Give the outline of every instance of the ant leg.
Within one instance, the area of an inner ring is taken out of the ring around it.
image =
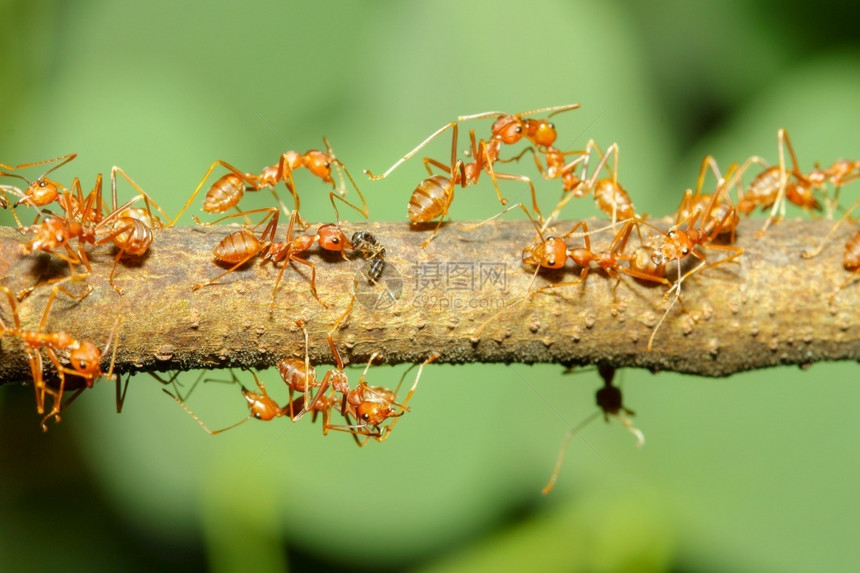
[[[789,152],[793,167],[792,175],[799,173],[796,157],[787,132],[784,128],[780,128],[778,132],[779,163],[780,169],[780,186],[773,207],[761,230],[757,233],[757,237],[761,237],[767,230],[770,225],[774,220],[782,220],[785,216],[785,198],[789,175],[786,169],[785,152],[786,146]],[[777,219],[777,213],[779,213],[779,217]]]
[[[456,158],[457,122],[449,122],[429,136],[416,147],[398,160],[388,169],[382,174],[377,176],[372,174],[371,170],[364,170],[364,173],[368,175],[371,180],[379,180],[386,177],[403,163],[412,157],[425,146],[434,139],[446,130],[450,128],[454,128],[454,134],[452,146]],[[451,162],[453,166],[454,161]]]
[[[172,219],[167,227],[174,227],[180,218],[192,203],[208,178],[217,166],[221,166],[226,168],[242,180],[247,185],[254,186],[256,182],[247,174],[240,171],[231,165],[221,160],[216,160],[212,164],[207,172],[194,191],[189,199],[176,216]]]
[[[162,389],[164,393],[171,397],[209,434],[214,435],[221,433],[236,427],[244,423],[253,417],[252,414],[236,423],[224,428],[217,430],[212,430],[181,400],[178,396],[174,395],[165,389]]]
[[[329,193],[330,200],[335,212],[338,226],[340,226],[342,222],[340,218],[338,210],[335,204],[334,200],[337,199],[353,209],[365,218],[365,219],[369,217],[369,210],[365,198],[349,173],[341,164],[341,167],[347,174],[358,194],[363,208],[359,208],[352,203],[351,203],[339,194],[332,192]]]
[[[860,205],[860,199],[858,199],[850,207],[831,228],[825,237],[817,247],[811,251],[805,250],[801,252],[801,257],[805,259],[810,259],[819,255],[830,240],[836,230],[840,227],[842,223],[848,219],[853,211]]]
[[[116,209],[117,200],[116,187],[116,175],[118,171],[136,190],[143,198],[145,202],[147,211],[154,222],[159,220],[152,217],[150,207],[151,203],[166,221],[172,220],[170,218],[149,194],[148,194],[132,179],[127,174],[123,169],[117,166],[113,166],[111,173],[112,199],[112,208]],[[164,225],[159,223],[156,227],[163,227]]]
[[[259,254],[263,250],[262,247],[260,249],[247,256],[232,267],[219,275],[202,283],[199,283],[192,286],[192,290],[197,290],[201,288],[212,284],[244,265]]]
[[[391,434],[397,422],[405,411],[409,411],[407,405],[415,391],[417,387],[425,366],[437,360],[440,356],[438,353],[434,353],[423,362],[420,366],[414,382],[402,404],[400,404],[400,412],[396,415],[392,421],[387,427],[385,432],[378,438],[375,439],[380,442],[385,441]]]
[[[10,204],[6,192],[14,194],[22,199],[26,196],[21,190],[16,187],[8,185],[0,185],[0,207],[7,208]],[[15,220],[18,228],[21,229],[23,225],[14,208],[15,207],[10,208],[10,212]],[[0,172],[0,177],[7,174]]]

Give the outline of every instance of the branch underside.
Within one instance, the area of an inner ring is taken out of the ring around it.
[[[419,245],[430,234],[403,223],[345,223],[346,233],[368,228],[385,245],[387,266],[376,286],[366,281],[367,260],[310,250],[308,258],[315,266],[319,303],[310,290],[310,267],[296,263],[285,271],[270,314],[272,291],[279,269],[256,259],[213,284],[194,291],[190,288],[225,271],[213,261],[212,248],[234,228],[225,226],[158,229],[150,252],[141,259],[126,256],[119,264],[114,282],[125,290],[121,296],[107,283],[116,250],[107,246],[90,249],[92,292],[79,303],[60,293],[52,307],[46,331],[64,330],[102,346],[120,316],[116,372],[236,367],[265,368],[286,357],[304,357],[304,335],[295,320],[305,322],[310,336],[310,359],[313,364],[333,363],[326,335],[357,294],[353,311],[332,336],[345,363],[361,363],[376,351],[387,364],[420,362],[436,351],[440,362],[505,362],[581,364],[593,363],[717,376],[777,365],[860,359],[860,285],[849,285],[830,300],[830,296],[850,275],[842,266],[843,244],[852,230],[844,229],[815,259],[801,259],[801,250],[814,248],[831,227],[832,221],[789,221],[773,226],[762,239],[753,238],[762,221],[742,221],[736,243],[745,253],[735,261],[699,272],[682,283],[682,303],[675,304],[657,333],[652,351],[646,350],[650,336],[672,299],[664,300],[667,286],[639,281],[624,275],[613,299],[614,278],[593,267],[584,283],[538,292],[531,301],[525,298],[535,270],[521,262],[522,249],[535,237],[529,221],[500,221],[466,232],[459,223],[447,223],[426,250]],[[16,291],[68,273],[68,264],[45,253],[24,256],[21,248],[28,238],[12,228],[0,228],[0,283]],[[29,366],[19,340],[7,335],[0,340],[0,383],[30,380]],[[40,287],[18,306],[24,329],[36,329],[52,287]],[[569,261],[564,270],[538,273],[535,288],[554,282],[578,280],[581,269]],[[607,248],[612,233],[592,235],[593,250]],[[11,324],[10,308],[4,296],[0,305],[3,321]],[[725,251],[703,250],[710,263],[725,256]],[[573,225],[569,222],[556,225],[560,235]],[[70,290],[82,291],[83,285],[69,282]],[[670,267],[669,280],[678,273]]]

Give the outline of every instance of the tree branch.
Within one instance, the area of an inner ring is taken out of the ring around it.
[[[776,365],[860,359],[859,288],[848,286],[830,304],[829,295],[848,278],[841,259],[848,228],[814,260],[801,259],[800,251],[815,247],[833,223],[829,221],[789,221],[773,226],[762,240],[753,239],[761,221],[742,221],[736,243],[746,251],[737,261],[706,270],[683,282],[682,304],[674,305],[656,336],[652,352],[645,348],[666,307],[665,288],[624,277],[613,302],[613,279],[593,269],[584,284],[540,292],[530,301],[523,298],[535,272],[520,261],[523,248],[535,235],[529,222],[501,221],[466,232],[456,223],[446,224],[426,250],[419,245],[428,235],[402,223],[365,223],[386,247],[388,265],[380,285],[370,286],[360,273],[367,261],[312,250],[307,258],[316,265],[318,292],[326,307],[312,297],[308,268],[300,264],[286,270],[271,313],[269,307],[277,269],[256,260],[213,284],[192,292],[191,286],[224,272],[213,260],[212,249],[231,230],[227,226],[158,229],[151,250],[141,261],[129,256],[118,267],[115,283],[126,290],[122,297],[107,283],[114,256],[113,246],[91,249],[93,291],[79,303],[59,294],[50,314],[47,330],[64,330],[103,345],[118,315],[121,319],[117,372],[232,367],[268,368],[284,357],[304,355],[304,337],[295,319],[302,319],[309,329],[311,363],[333,362],[325,336],[346,309],[354,291],[359,294],[354,309],[332,337],[345,361],[359,363],[378,351],[386,363],[417,362],[438,351],[440,362],[548,362],[568,364],[594,363],[718,376]],[[11,228],[0,228],[0,281],[16,291],[69,271],[66,263],[44,253],[24,257],[20,248],[27,238]],[[0,383],[29,379],[29,368],[19,340],[8,335],[0,340]],[[38,289],[19,306],[24,328],[36,329],[51,287]],[[576,280],[580,271],[569,262],[565,271],[538,274],[535,285]],[[612,235],[592,236],[594,250],[606,247]],[[11,319],[5,296],[0,306],[4,322]],[[397,290],[396,271],[402,278],[402,293]],[[707,251],[710,261],[725,255]],[[566,231],[570,223],[559,223],[557,230]],[[347,223],[348,232],[360,228]]]

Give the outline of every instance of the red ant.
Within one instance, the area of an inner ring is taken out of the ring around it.
[[[251,419],[257,419],[263,421],[269,421],[276,418],[289,417],[294,421],[298,419],[293,413],[294,404],[291,402],[282,407],[268,394],[265,384],[259,378],[255,372],[249,370],[260,392],[255,392],[245,388],[231,369],[230,371],[232,382],[238,384],[249,409],[249,415],[232,425],[216,430],[211,430],[184,402],[178,394],[173,394],[166,389],[162,390],[172,398],[209,434],[216,435],[236,427]],[[296,405],[299,410],[303,411],[300,406]]]
[[[831,306],[832,305],[836,295],[843,289],[855,280],[857,274],[860,273],[860,230],[848,239],[844,247],[843,258],[843,265],[846,270],[851,271],[850,276],[837,288],[832,292],[829,298]]]
[[[447,129],[452,129],[451,159],[448,165],[429,158],[423,159],[428,172],[432,173],[430,165],[448,171],[448,175],[433,175],[423,180],[413,192],[408,209],[408,217],[413,224],[427,223],[440,218],[431,236],[421,244],[425,248],[436,236],[453,199],[456,186],[464,187],[477,183],[483,171],[488,171],[501,204],[508,204],[498,186],[497,179],[521,181],[529,185],[535,211],[540,213],[533,184],[529,177],[507,174],[497,173],[493,166],[498,157],[498,144],[488,144],[483,140],[476,142],[474,131],[470,129],[470,154],[475,160],[469,164],[457,159],[458,122],[450,122],[432,134],[383,173],[377,177],[368,170],[364,172],[373,180],[378,180],[386,177],[404,162],[413,156],[426,145]]]
[[[721,190],[726,184],[726,179],[722,176],[713,156],[708,155],[702,161],[695,191],[687,189],[676,213],[676,226],[691,219],[697,212],[700,216],[707,217],[702,224],[705,229],[718,228],[721,234],[732,232],[731,242],[734,242],[734,233],[739,221],[737,210],[726,197],[725,201],[721,200]],[[717,179],[717,186],[714,194],[707,194],[702,192],[708,167]],[[732,164],[727,172],[731,176],[735,171],[738,165]],[[718,196],[714,200],[714,195]]]
[[[275,190],[276,185],[282,180],[294,199],[295,211],[299,212],[300,200],[295,188],[293,177],[293,171],[302,167],[307,168],[311,173],[336,189],[338,193],[330,192],[329,195],[339,223],[340,219],[335,202],[335,197],[367,218],[369,214],[366,202],[360,190],[349,172],[341,161],[337,159],[327,139],[323,138],[327,152],[311,150],[304,154],[293,151],[288,151],[282,154],[277,165],[264,168],[260,175],[242,172],[222,160],[218,160],[213,163],[185,205],[171,222],[170,226],[174,226],[181,216],[191,204],[216,166],[222,166],[230,171],[215,182],[209,189],[204,200],[203,211],[211,213],[224,212],[236,206],[246,191],[270,190],[285,214],[289,215],[289,211],[278,196]],[[346,191],[342,178],[340,188],[336,186],[331,174],[332,170],[335,166],[344,171],[358,194],[362,204],[361,210],[343,198]],[[307,228],[303,220],[299,219],[300,226]]]
[[[117,265],[124,254],[139,257],[145,255],[153,241],[152,229],[163,228],[164,224],[158,218],[154,217],[150,209],[150,203],[167,219],[167,215],[150,197],[146,192],[119,167],[113,166],[111,175],[112,206],[117,215],[110,227],[109,236],[118,250],[109,277],[109,282],[119,294],[123,295],[123,289],[115,285],[113,281]],[[116,173],[121,174],[139,193],[138,197],[143,196],[146,205],[145,209],[131,207],[127,204],[117,209]],[[103,238],[100,242],[106,242]]]
[[[287,267],[294,262],[311,267],[311,292],[321,305],[326,306],[319,297],[316,288],[316,268],[314,264],[298,255],[307,251],[317,239],[322,249],[341,252],[345,259],[344,249],[351,248],[351,244],[337,225],[322,225],[315,234],[307,234],[293,237],[293,231],[298,212],[292,211],[284,242],[274,241],[280,212],[275,208],[265,208],[226,216],[216,221],[262,211],[268,212],[257,226],[269,219],[269,222],[259,237],[249,230],[236,231],[225,237],[214,249],[215,259],[221,262],[235,265],[220,275],[191,287],[195,290],[214,283],[242,266],[256,256],[274,263],[283,262],[273,289],[270,312],[274,311],[275,297],[278,286]]]
[[[831,167],[823,169],[816,167],[809,177],[812,181],[821,182],[828,181],[836,187],[834,202],[842,185],[860,178],[860,161],[850,161],[842,159],[835,162]],[[808,259],[819,255],[834,233],[843,222],[847,220],[860,203],[860,198],[851,206],[833,226],[817,248],[811,251],[802,251],[801,257]],[[847,264],[849,258],[848,251],[854,249],[846,244],[846,251],[845,260]],[[846,268],[856,268],[846,264]]]
[[[636,415],[633,411],[623,405],[621,388],[613,385],[615,368],[598,364],[597,369],[605,384],[596,393],[596,401],[599,411],[589,416],[576,426],[571,428],[566,434],[559,452],[555,468],[548,482],[541,491],[543,495],[549,494],[557,480],[569,441],[602,412],[604,419],[608,424],[610,415],[616,419],[637,438],[636,448],[641,448],[645,442],[644,435],[625,414],[631,416]]]
[[[579,280],[551,283],[529,294],[529,299],[540,291],[583,283],[590,272],[590,264],[594,262],[610,276],[617,279],[612,293],[616,291],[621,279],[619,272],[623,273],[638,279],[665,284],[670,284],[665,277],[654,274],[632,267],[623,267],[619,263],[631,260],[634,256],[623,253],[633,227],[639,222],[629,219],[614,237],[607,251],[592,251],[587,223],[583,221],[576,223],[570,231],[561,237],[551,237],[526,247],[523,252],[523,262],[540,268],[559,269],[563,267],[568,257],[582,268]],[[579,228],[583,228],[584,247],[570,248],[564,240],[575,233]]]
[[[315,417],[320,408],[324,413],[325,424],[328,425],[328,416],[331,406],[318,395],[313,402],[309,404],[310,390],[321,386],[316,380],[315,370],[309,365],[308,350],[308,334],[303,321],[297,320],[296,322],[304,332],[305,340],[305,360],[293,358],[284,359],[278,363],[277,367],[282,378],[290,392],[286,406],[280,406],[268,393],[265,385],[253,371],[250,371],[260,392],[254,392],[246,389],[231,370],[232,381],[238,384],[249,409],[249,415],[238,422],[218,430],[212,430],[195,414],[187,406],[178,394],[174,395],[165,389],[162,389],[185,409],[200,426],[209,433],[215,435],[236,427],[253,418],[263,421],[268,421],[282,417],[288,417],[294,422],[301,418],[307,411],[312,411]],[[304,395],[293,401],[293,391],[300,392]],[[324,383],[330,382],[328,374]]]
[[[356,387],[346,393],[340,407],[341,413],[349,420],[346,426],[330,425],[329,429],[350,432],[355,438],[358,446],[362,447],[372,438],[379,442],[385,441],[391,434],[399,418],[409,410],[407,406],[416,389],[425,366],[438,358],[438,354],[433,354],[421,364],[413,384],[402,403],[397,402],[398,389],[392,390],[377,386],[369,386],[365,380],[370,364],[378,357],[378,353],[373,353]],[[350,416],[355,417],[358,423],[354,424],[350,423]],[[386,426],[382,426],[390,417],[392,421]],[[357,436],[364,436],[363,441]],[[406,374],[404,373],[401,384]]]
[[[101,359],[105,356],[119,327],[120,319],[116,319],[114,327],[103,349],[99,350],[93,342],[86,340],[79,340],[67,332],[44,332],[50,310],[58,292],[62,291],[73,299],[83,299],[89,292],[89,287],[83,295],[74,295],[61,284],[56,284],[48,299],[37,329],[33,331],[22,329],[15,297],[9,288],[2,285],[0,287],[7,295],[15,327],[9,327],[0,320],[0,335],[10,335],[20,339],[27,354],[36,395],[37,413],[44,414],[45,394],[52,396],[53,402],[51,410],[42,420],[42,431],[47,431],[47,420],[53,417],[59,423],[61,409],[73,401],[85,387],[90,388],[99,377],[111,378],[116,357],[117,345],[115,345],[108,372],[102,372],[100,365]],[[55,367],[59,381],[57,390],[50,389],[44,379],[41,350],[43,350]],[[66,375],[71,375],[83,379],[86,384],[64,403],[63,396],[66,383]],[[70,368],[61,364],[57,351],[69,351]],[[85,279],[87,275],[76,275],[64,278],[62,282]]]
[[[58,183],[47,178],[48,174],[76,158],[76,152],[52,159],[17,165],[15,169],[21,169],[58,162],[35,180],[31,182],[19,174],[2,171],[0,175],[18,178],[28,183],[28,188],[13,206],[14,207],[24,204],[37,208],[46,206],[60,198],[60,193],[65,191],[64,187]],[[23,226],[16,217],[19,227]],[[4,168],[13,169],[5,165],[1,165]]]
[[[491,128],[491,137],[487,144],[490,155],[494,161],[498,158],[501,145],[513,145],[525,137],[545,153],[551,150],[557,152],[552,146],[558,136],[554,124],[545,119],[538,119],[524,118],[537,113],[551,112],[548,117],[567,111],[579,108],[579,104],[567,104],[559,106],[548,107],[515,114],[493,111],[458,117],[459,122],[489,117],[498,116]],[[550,158],[547,154],[547,161],[550,162]]]
[[[585,196],[589,191],[593,192],[595,202],[598,208],[612,218],[613,227],[618,220],[629,220],[633,219],[642,220],[644,216],[637,215],[631,199],[628,193],[618,182],[619,146],[615,143],[611,144],[604,154],[594,140],[590,140],[583,152],[574,152],[582,155],[558,172],[561,176],[569,178],[569,183],[565,183],[565,191],[573,191],[561,200],[547,220],[555,219],[565,205],[574,198]],[[587,173],[589,161],[592,155],[596,155],[599,159],[593,175],[587,179],[582,179],[573,173],[572,169],[582,160],[583,166],[583,173]],[[605,168],[611,173],[611,177],[599,179],[601,172]],[[613,157],[611,170],[607,165],[610,156]]]
[[[860,177],[860,172],[854,176],[850,176],[850,164],[835,163],[833,167],[823,170],[817,168],[807,176],[799,170],[797,159],[789,137],[785,129],[781,127],[778,132],[779,165],[771,166],[760,157],[754,156],[748,159],[736,173],[736,182],[742,190],[741,177],[752,164],[759,164],[765,169],[751,181],[747,190],[739,193],[737,212],[749,214],[759,205],[764,209],[773,206],[758,236],[762,236],[772,222],[782,219],[785,215],[785,204],[787,200],[808,211],[818,211],[822,208],[813,193],[823,187],[824,181],[829,180],[837,186]],[[788,149],[793,169],[787,170],[784,148]]]
[[[546,161],[546,167],[542,164],[534,147],[529,146],[517,155],[508,159],[498,161],[506,163],[520,160],[527,153],[531,153],[539,172],[548,180],[561,179],[564,193],[572,192],[577,193],[577,197],[584,195],[580,190],[584,182],[576,173],[576,167],[585,162],[589,152],[580,150],[568,151],[566,152],[552,146],[547,147],[541,150]],[[577,155],[576,159],[568,162],[567,155]]]
[[[84,198],[77,177],[72,185],[77,194],[67,195],[64,202],[71,217],[64,218],[52,215],[38,224],[24,229],[34,233],[34,237],[26,244],[26,253],[38,250],[52,253],[68,263],[74,275],[74,265],[82,264],[91,272],[91,268],[83,244],[101,245],[112,241],[119,249],[109,276],[109,284],[122,295],[122,288],[116,286],[113,281],[118,262],[125,253],[140,256],[147,251],[152,241],[151,231],[144,221],[155,221],[149,209],[150,202],[164,215],[160,208],[120,167],[113,167],[111,176],[114,210],[106,216],[102,212],[102,176],[98,175],[94,189]],[[117,171],[141,193],[122,206],[116,208],[116,175]],[[146,215],[141,214],[130,207],[142,197],[146,200]],[[78,242],[77,249],[71,248],[70,241],[75,238]],[[19,293],[19,299],[31,292],[32,288]],[[60,248],[65,249],[66,255],[57,252]]]
[[[686,278],[703,269],[713,267],[734,260],[742,255],[745,250],[731,244],[714,244],[715,238],[729,230],[733,230],[736,220],[736,210],[732,207],[728,208],[720,219],[715,222],[712,214],[722,200],[722,195],[728,184],[723,182],[713,194],[704,210],[694,210],[692,215],[686,222],[686,229],[681,229],[676,223],[665,235],[663,240],[651,257],[653,264],[663,266],[675,260],[678,264],[678,279],[664,296],[666,300],[674,289],[678,292],[652,332],[647,347],[648,351],[652,350],[653,342],[660,327],[676,301],[680,299],[681,285]],[[696,247],[730,252],[729,256],[709,264],[704,254],[699,251]],[[682,276],[681,261],[691,255],[700,260],[700,264]],[[735,166],[731,165],[728,175],[730,179]],[[706,165],[703,161],[702,173]]]

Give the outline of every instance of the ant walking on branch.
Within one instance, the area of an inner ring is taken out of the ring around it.
[[[337,199],[355,210],[365,218],[369,217],[369,211],[362,193],[344,164],[336,157],[327,139],[323,138],[327,151],[311,150],[303,154],[293,151],[288,151],[282,154],[277,165],[264,168],[260,174],[246,173],[221,160],[217,160],[213,163],[184,206],[171,222],[170,226],[174,225],[194,200],[206,181],[217,166],[221,166],[231,171],[221,177],[209,188],[204,199],[203,210],[209,213],[221,213],[237,206],[246,191],[270,190],[280,206],[284,214],[289,217],[290,213],[274,189],[281,180],[294,198],[295,212],[299,213],[300,201],[293,178],[293,172],[303,167],[337,191],[328,193],[339,223],[340,219],[335,199]],[[362,206],[359,208],[345,199],[346,190],[341,171],[345,172],[359,196]],[[336,185],[332,176],[332,171],[335,167],[341,180],[340,185]],[[298,220],[300,227],[307,228],[306,222],[300,216]]]
[[[413,192],[408,209],[408,217],[413,224],[428,223],[440,218],[431,237],[423,242],[421,246],[426,247],[435,237],[450,207],[456,186],[464,188],[469,185],[478,183],[481,173],[486,171],[490,176],[501,205],[507,204],[507,200],[502,196],[497,179],[522,181],[529,186],[534,207],[540,218],[540,212],[533,183],[528,177],[517,175],[498,173],[493,166],[498,159],[498,147],[500,143],[488,143],[482,139],[478,144],[473,130],[470,130],[470,155],[474,160],[468,164],[457,158],[458,134],[459,127],[457,122],[450,122],[432,134],[383,173],[377,176],[365,169],[365,173],[373,180],[383,179],[443,132],[450,128],[452,132],[451,158],[448,166],[431,158],[424,158],[425,165],[431,176],[423,180]],[[447,175],[432,175],[431,166],[447,171]]]

